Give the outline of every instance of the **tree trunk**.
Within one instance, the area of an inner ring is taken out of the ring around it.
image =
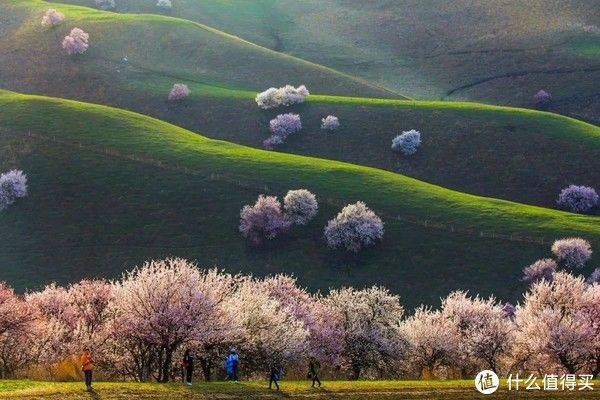
[[[200,358],[200,362],[203,373],[203,374],[205,381],[210,381],[211,379],[211,374],[212,364],[210,360],[204,358]]]
[[[360,374],[362,369],[359,363],[352,363],[352,374],[353,372],[352,378],[353,380],[357,380],[360,378]]]
[[[165,358],[163,364],[162,362],[161,371],[161,378],[160,382],[161,382],[165,383],[169,381],[169,378],[171,374],[172,362],[173,349],[171,348],[166,348],[165,351]]]
[[[157,360],[158,364],[157,363],[158,370],[158,374],[157,379],[156,377],[157,382],[163,382],[163,358],[164,348],[161,348],[159,351]]]

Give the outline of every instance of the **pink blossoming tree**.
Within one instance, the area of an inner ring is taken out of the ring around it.
[[[65,36],[61,46],[66,50],[69,55],[74,55],[81,54],[85,53],[88,49],[89,45],[89,34],[85,32],[79,28],[73,28],[69,35]]]
[[[247,205],[243,207],[240,213],[240,222],[239,229],[243,236],[251,241],[252,244],[257,245],[263,244],[265,240],[272,240],[288,230],[291,226],[291,222],[281,209],[281,204],[277,197],[260,195],[253,206]]]
[[[58,25],[63,22],[65,18],[64,14],[60,12],[55,9],[48,9],[43,16],[41,20],[41,22],[42,26],[46,27],[50,27],[50,28]]]

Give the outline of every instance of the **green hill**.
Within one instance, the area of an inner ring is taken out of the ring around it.
[[[0,42],[0,72],[3,77],[2,86],[9,89],[107,104],[154,116],[209,136],[259,148],[267,135],[268,120],[284,109],[261,111],[253,100],[256,91],[274,84],[307,83],[310,90],[317,93],[384,96],[388,93],[330,70],[267,50],[189,21],[159,16],[109,13],[80,7],[57,5],[67,16],[67,21],[55,31],[44,30],[39,23],[40,15],[51,5],[37,0],[20,0],[15,3],[0,3],[0,17],[8,34]],[[596,186],[600,178],[600,128],[550,114],[473,104],[448,102],[411,102],[312,95],[307,103],[290,109],[302,114],[304,130],[281,147],[282,151],[340,160],[394,171],[449,188],[469,193],[552,207],[561,188],[572,183]],[[74,25],[80,25],[91,33],[91,48],[83,57],[68,58],[60,48],[60,38]],[[397,157],[390,150],[391,138],[407,129],[419,129],[423,134],[424,145],[414,157]],[[165,99],[172,83],[184,81],[192,88],[192,97],[182,105],[169,104]],[[329,114],[336,114],[342,122],[342,128],[334,134],[324,134],[319,128],[320,119]]]
[[[535,0],[524,1],[470,0],[433,0],[427,1],[393,0],[366,1],[276,0],[173,0],[173,8],[165,13],[206,24],[270,48],[316,62],[377,83],[419,99],[461,99],[529,107],[532,95],[542,88],[554,94],[554,111],[600,123],[600,103],[596,83],[600,78],[600,15],[593,1],[583,0],[559,1]],[[162,13],[152,0],[118,0],[117,12]],[[93,5],[93,0],[68,0],[83,5]]]
[[[68,86],[75,94],[108,98],[119,95],[114,92],[121,86],[127,86],[127,78],[120,71],[128,65],[124,58],[130,60],[139,79],[151,74],[198,80],[218,85],[225,85],[253,90],[262,90],[272,85],[281,85],[295,81],[319,88],[327,93],[348,94],[364,93],[370,96],[399,96],[361,80],[315,64],[272,51],[210,27],[182,19],[153,15],[121,14],[62,4],[58,5],[38,0],[19,0],[0,4],[0,17],[7,34],[0,42],[2,54],[3,85],[25,90],[59,90]],[[90,48],[83,57],[66,57],[61,45],[62,38],[75,26],[81,27],[90,34]],[[40,21],[44,11],[55,6],[68,18],[60,26],[50,29],[41,26]]]
[[[522,266],[548,253],[552,239],[573,234],[587,238],[597,247],[600,243],[599,219],[459,193],[386,171],[332,161],[253,149],[204,137],[161,121],[119,109],[64,100],[0,92],[0,145],[2,170],[18,166],[28,174],[30,195],[0,215],[0,277],[21,289],[36,287],[49,280],[68,281],[91,275],[113,276],[147,258],[171,255],[193,258],[205,266],[219,265],[233,271],[253,272],[260,275],[282,271],[296,274],[302,283],[313,289],[326,289],[331,286],[383,284],[400,293],[408,307],[423,302],[432,303],[452,289],[464,288],[483,295],[494,293],[503,298],[515,300],[523,289],[518,281]],[[261,251],[248,247],[237,231],[239,209],[262,193],[283,195],[288,189],[304,187],[316,193],[321,201],[320,214],[307,228],[297,229]],[[323,225],[344,205],[361,199],[382,216],[386,224],[386,236],[382,244],[354,259],[327,250],[322,237]]]

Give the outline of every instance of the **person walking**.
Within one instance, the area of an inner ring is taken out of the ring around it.
[[[321,387],[321,382],[319,378],[319,374],[321,367],[320,362],[313,356],[310,357],[309,366],[309,376],[312,380],[312,387],[314,388],[316,382],[318,385],[318,387]]]
[[[92,372],[94,368],[93,361],[89,348],[85,348],[80,358],[80,361],[82,366],[81,368],[84,373],[86,389],[88,391],[93,391],[92,384]]]
[[[231,349],[229,354],[225,360],[225,367],[227,375],[227,378],[229,381],[238,382],[238,372],[239,356],[235,349]]]
[[[190,349],[187,349],[184,354],[182,365],[185,370],[185,383],[190,386],[192,385],[192,381],[194,366],[194,357]]]
[[[281,367],[277,365],[273,365],[271,368],[270,373],[269,385],[269,389],[272,389],[272,384],[274,383],[276,387],[277,390],[281,390],[278,383],[280,380],[282,376],[282,369]]]

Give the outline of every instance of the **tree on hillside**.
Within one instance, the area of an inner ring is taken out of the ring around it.
[[[531,284],[543,279],[550,282],[558,266],[555,260],[548,258],[544,259],[541,259],[528,266],[523,269],[523,276],[521,280],[524,282]]]
[[[65,18],[64,14],[63,14],[55,9],[48,9],[43,16],[41,20],[41,22],[42,26],[47,27],[53,27],[58,25],[63,22]]]
[[[599,196],[593,187],[570,185],[562,190],[559,195],[557,202],[558,205],[563,208],[568,210],[580,213],[588,212],[598,205],[599,200]]]
[[[168,98],[169,101],[177,101],[182,100],[186,98],[190,95],[191,92],[187,85],[178,83],[175,83],[169,93]]]
[[[421,143],[421,135],[419,131],[413,130],[409,130],[411,131],[406,131],[399,135],[395,137],[392,141],[392,150],[403,153],[405,155],[411,155],[416,153],[417,149]]]
[[[391,294],[387,289],[375,286],[368,289],[359,290],[352,288],[345,288],[331,291],[328,297],[329,302],[333,308],[334,314],[341,322],[342,329],[343,347],[342,355],[346,359],[353,378],[358,379],[364,374],[374,374],[379,377],[386,373],[394,373],[397,362],[402,358],[406,348],[406,344],[400,330],[400,321],[404,314],[404,310],[397,295]]]
[[[564,239],[556,240],[553,244],[551,249],[553,254],[557,257],[558,261],[563,264],[567,268],[582,268],[592,255],[592,249],[589,242],[581,238],[566,238]]]
[[[286,214],[294,224],[305,225],[317,215],[318,209],[318,203],[315,195],[306,189],[301,189],[297,190],[289,190],[284,198],[284,209]]]
[[[115,0],[95,0],[95,3],[97,7],[103,10],[105,10],[114,9],[116,6]]]
[[[65,37],[62,43],[62,47],[66,50],[69,55],[82,54],[86,52],[89,46],[89,34],[85,32],[79,28],[73,28],[70,33],[70,34]]]
[[[260,93],[258,93],[255,99],[259,107],[263,109],[268,109],[277,107],[282,105],[287,106],[304,102],[305,98],[309,95],[309,92],[305,86],[301,85],[296,88],[291,85],[287,85],[279,88],[270,88]]]
[[[600,268],[596,268],[590,275],[586,281],[589,284],[600,284]]]
[[[299,114],[287,113],[278,115],[277,117],[271,120],[269,125],[272,136],[263,142],[263,144],[267,149],[271,149],[280,144],[284,143],[288,136],[299,131],[303,128]]]
[[[548,92],[544,90],[539,90],[533,97],[533,103],[535,107],[539,109],[544,110],[548,109],[552,101],[552,95]]]
[[[27,196],[27,176],[20,170],[12,170],[0,175],[0,210],[5,209],[16,202],[16,200]]]
[[[324,130],[333,131],[339,128],[340,125],[338,117],[331,115],[326,116],[328,117],[322,118],[321,123],[321,129]]]
[[[384,225],[381,219],[371,210],[361,201],[348,205],[342,209],[334,219],[330,220],[324,230],[324,235],[330,248],[343,248],[348,251],[357,252],[364,248],[372,245],[383,238],[384,232]]]
[[[253,206],[245,205],[240,212],[240,222],[239,229],[243,236],[251,241],[255,245],[259,245],[263,244],[265,240],[272,240],[289,229],[291,225],[289,218],[282,212],[281,205],[277,197],[260,195]]]
[[[164,9],[169,10],[172,8],[172,4],[171,0],[158,0],[156,4],[157,7]]]

